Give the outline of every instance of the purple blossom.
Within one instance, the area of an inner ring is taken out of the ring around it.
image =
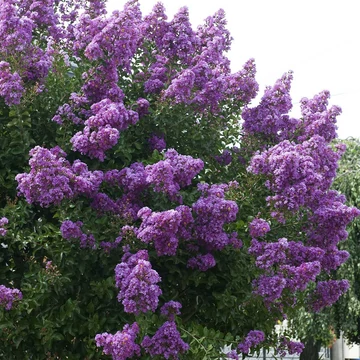
[[[151,151],[152,151],[156,150],[160,152],[166,148],[166,143],[163,135],[158,136],[154,134],[148,139],[149,146]]]
[[[331,305],[337,301],[343,293],[344,294],[349,288],[349,282],[346,280],[330,280],[328,281],[322,281],[318,282],[315,291],[310,298],[310,306],[314,312],[320,312],[323,308]]]
[[[249,225],[249,232],[251,237],[254,238],[263,237],[267,233],[270,231],[270,226],[268,222],[266,220],[262,219],[254,218]]]
[[[215,156],[215,160],[221,165],[225,166],[230,164],[232,160],[232,156],[230,151],[226,149],[225,149],[220,156]]]
[[[216,261],[212,254],[208,254],[204,255],[198,255],[188,260],[187,265],[187,267],[194,269],[198,269],[201,271],[206,271],[211,268],[215,266],[216,266]]]
[[[0,236],[5,236],[7,232],[7,228],[6,230],[3,226],[7,224],[8,224],[8,219],[6,217],[2,217],[1,219],[0,217]]]
[[[31,169],[29,173],[18,174],[16,178],[18,185],[19,194],[24,195],[28,203],[38,203],[43,207],[47,207],[53,204],[56,205],[65,199],[71,199],[80,194],[91,196],[96,194],[103,179],[103,174],[100,170],[92,172],[88,170],[87,165],[77,160],[71,165],[65,158],[66,154],[58,146],[49,150],[36,145],[30,152],[31,157],[29,162]]]
[[[233,234],[229,235],[224,230],[224,225],[235,220],[238,210],[236,202],[225,199],[225,192],[229,187],[228,185],[224,184],[217,185],[199,184],[198,188],[202,193],[201,197],[193,204],[192,209],[196,217],[194,228],[196,236],[199,242],[209,251],[222,249],[226,246],[234,243]]]
[[[10,310],[12,308],[13,302],[17,301],[22,299],[22,294],[20,290],[16,289],[12,289],[8,288],[3,285],[0,285],[0,306],[4,307],[6,310]]]
[[[142,241],[146,243],[152,243],[156,250],[158,256],[169,255],[175,255],[178,247],[179,238],[185,237],[185,241],[189,235],[189,226],[191,226],[191,214],[190,209],[184,206],[179,206],[177,209],[160,212],[153,212],[148,208],[144,208],[139,211],[138,217],[142,219],[142,223],[137,232],[137,237]]]
[[[174,149],[170,149],[165,152],[165,160],[162,160],[152,165],[146,166],[145,170],[147,177],[146,179],[149,184],[153,185],[154,191],[167,193],[171,200],[181,200],[178,194],[180,188],[190,185],[193,178],[203,169],[204,165],[203,161],[200,159],[195,159],[190,156],[180,155]]]
[[[180,334],[177,329],[175,322],[171,321],[166,321],[156,332],[152,338],[145,336],[141,344],[142,347],[153,357],[157,355],[163,356],[166,359],[178,359],[178,355],[185,352],[189,349],[189,345],[182,340]]]
[[[159,274],[154,270],[152,268],[151,264],[148,260],[148,254],[146,250],[140,250],[135,254],[125,253],[120,264],[117,265],[115,269],[115,275],[116,285],[120,290],[118,297],[118,301],[121,301],[124,306],[124,311],[138,315],[142,312],[155,311],[158,305],[158,298],[162,293],[161,289],[156,284],[161,281]]]
[[[20,76],[17,72],[12,73],[9,63],[4,61],[0,61],[0,96],[4,98],[5,102],[9,106],[19,104],[22,96],[25,90],[23,86],[22,80]]]
[[[262,331],[256,330],[251,330],[242,342],[238,344],[238,350],[244,354],[248,354],[249,353],[251,348],[254,347],[258,345],[265,340],[265,335]]]
[[[175,315],[180,315],[180,310],[182,307],[181,303],[174,301],[169,301],[162,306],[160,310],[160,313],[166,317],[168,321],[174,321],[175,319]]]
[[[127,324],[124,326],[122,331],[117,331],[114,335],[106,333],[98,334],[95,336],[96,346],[99,347],[103,347],[104,354],[108,355],[112,355],[113,360],[124,360],[132,358],[135,356],[140,358],[141,351],[140,346],[135,343],[136,338],[139,332],[139,325],[135,322],[131,325]]]
[[[81,221],[73,222],[69,220],[66,220],[62,222],[60,229],[62,235],[64,239],[68,240],[77,239],[80,241],[80,248],[90,248],[94,249],[96,248],[95,239],[93,235],[91,234],[85,234],[81,229],[81,228],[83,224]]]

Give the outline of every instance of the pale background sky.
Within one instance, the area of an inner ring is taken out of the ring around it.
[[[360,138],[360,100],[360,0],[354,0],[220,0],[161,0],[167,10],[167,14],[170,20],[180,7],[187,6],[189,10],[191,23],[195,29],[207,16],[212,15],[221,7],[225,10],[229,29],[233,37],[232,49],[228,55],[234,72],[241,69],[243,64],[250,58],[255,58],[257,69],[257,80],[260,86],[259,98],[263,93],[265,86],[271,85],[288,70],[294,70],[294,78],[291,92],[294,106],[293,115],[299,115],[299,100],[303,97],[309,98],[323,90],[329,90],[331,94],[330,103],[341,106],[343,112],[338,119],[338,133],[340,138],[351,136]],[[148,14],[157,2],[152,0],[140,0],[141,9],[144,15]],[[108,0],[108,7],[110,11],[123,8],[125,0]]]

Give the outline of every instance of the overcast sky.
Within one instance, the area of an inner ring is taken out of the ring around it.
[[[213,14],[221,7],[225,10],[228,22],[228,27],[234,39],[229,57],[234,72],[240,69],[248,58],[255,58],[257,66],[257,80],[260,86],[260,97],[266,85],[272,85],[285,71],[294,70],[294,78],[291,93],[294,105],[294,114],[298,114],[299,100],[303,97],[310,97],[323,90],[329,90],[332,96],[330,102],[340,106],[344,112],[338,119],[338,134],[341,139],[349,136],[360,137],[360,113],[358,109],[360,105],[360,24],[359,15],[360,1],[356,0],[235,0],[162,0],[170,20],[180,7],[187,6],[189,10],[191,23],[195,27],[203,22],[206,17]],[[148,14],[156,2],[152,0],[140,0],[141,8],[144,15]],[[123,9],[124,0],[108,0],[108,10]]]

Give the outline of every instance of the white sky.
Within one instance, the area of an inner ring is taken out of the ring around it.
[[[214,14],[220,7],[225,10],[229,29],[233,37],[232,49],[229,55],[233,72],[241,69],[242,65],[250,58],[255,58],[257,69],[257,80],[260,86],[259,97],[263,94],[264,87],[273,84],[285,71],[294,70],[294,77],[291,94],[294,106],[294,114],[298,116],[299,100],[303,97],[309,98],[323,90],[329,90],[331,94],[330,104],[340,105],[344,113],[338,118],[338,132],[340,139],[351,136],[360,138],[360,113],[357,108],[360,96],[360,0],[354,0],[220,0],[161,0],[167,10],[167,14],[170,20],[180,7],[187,6],[190,14],[190,20],[195,29],[206,17]],[[156,0],[140,0],[143,15],[147,15],[155,4]],[[123,8],[125,0],[108,0],[108,7],[110,11]]]

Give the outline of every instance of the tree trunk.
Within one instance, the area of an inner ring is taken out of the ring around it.
[[[321,343],[317,341],[316,342],[313,338],[309,338],[304,342],[305,346],[305,347],[303,351],[300,356],[300,360],[319,360],[319,353],[321,345]]]

